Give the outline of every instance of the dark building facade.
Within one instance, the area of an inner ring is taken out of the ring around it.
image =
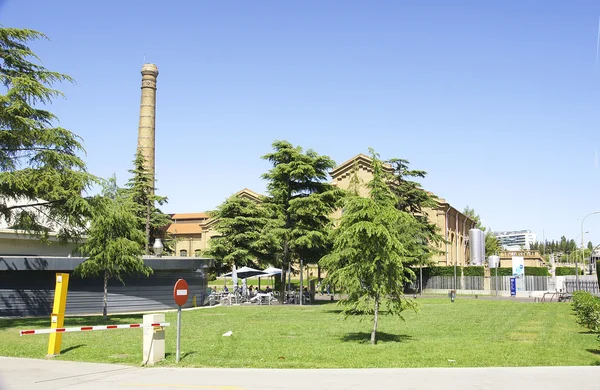
[[[103,282],[101,278],[93,279],[89,278],[83,279],[75,277],[72,273],[76,266],[85,260],[84,258],[66,257],[32,257],[4,256],[0,259],[0,316],[33,316],[50,315],[53,303],[56,273],[70,273],[66,310],[66,315],[101,314],[103,306]],[[195,296],[197,307],[207,303],[206,293],[207,289],[206,269],[212,266],[212,260],[202,258],[158,257],[144,258],[144,262],[154,270],[153,274],[148,277],[142,276],[124,276],[124,284],[117,280],[110,280],[108,288],[108,310],[109,314],[170,309],[177,307],[173,299],[173,287],[179,278],[185,279],[189,285],[189,299],[186,306],[190,307]]]

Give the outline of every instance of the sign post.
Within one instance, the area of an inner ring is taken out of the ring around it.
[[[511,277],[510,280],[510,293],[511,297],[514,296],[516,296],[517,288],[516,283],[516,279],[515,277]]]
[[[188,298],[188,286],[187,282],[183,279],[178,279],[174,287],[173,296],[175,301],[178,306],[177,323],[177,328],[176,351],[176,363],[179,363],[180,359],[180,344],[181,322],[181,307],[187,302]]]

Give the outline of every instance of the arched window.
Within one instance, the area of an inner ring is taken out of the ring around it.
[[[194,257],[200,257],[201,255],[201,251],[200,249],[196,249],[194,253]]]
[[[179,255],[179,256],[183,257],[187,257],[188,255],[187,250],[180,250]]]

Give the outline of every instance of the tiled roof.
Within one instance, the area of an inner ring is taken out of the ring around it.
[[[172,214],[171,219],[175,220],[179,220],[200,219],[205,219],[210,217],[208,213],[204,212],[199,212],[201,213],[182,213]]]
[[[180,224],[172,223],[167,229],[168,232],[175,235],[186,234],[198,234],[202,233],[202,228],[199,224],[193,223],[186,223]]]

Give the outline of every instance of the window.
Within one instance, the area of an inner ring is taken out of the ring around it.
[[[194,257],[200,257],[201,255],[201,250],[197,249],[196,249],[194,253]]]
[[[179,255],[179,256],[183,257],[187,257],[188,255],[187,250],[180,250]]]

